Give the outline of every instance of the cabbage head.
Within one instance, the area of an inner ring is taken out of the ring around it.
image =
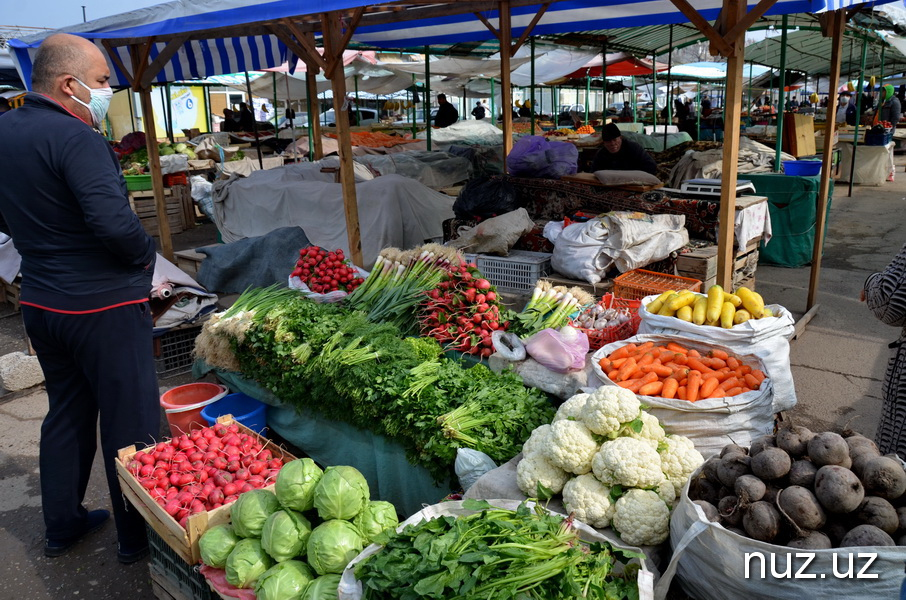
[[[303,593],[300,600],[337,600],[338,596],[338,588],[342,577],[338,574],[328,574],[317,578],[310,582]]]
[[[203,534],[199,541],[199,549],[202,561],[209,566],[217,568],[223,568],[229,555],[240,538],[236,535],[232,526],[228,525],[218,525],[210,529]]]
[[[262,530],[261,541],[262,548],[277,562],[287,561],[304,553],[306,544],[312,529],[310,522],[300,513],[286,509],[276,511],[268,517]]]
[[[358,529],[365,540],[365,543],[368,544],[374,541],[375,536],[387,529],[395,529],[399,524],[397,513],[393,504],[383,501],[371,501],[365,507],[354,519],[354,524]]]
[[[256,539],[243,539],[238,542],[226,561],[225,569],[227,581],[236,588],[252,588],[260,577],[273,565],[273,561],[261,547],[260,542]]]
[[[314,575],[306,563],[301,561],[287,560],[276,565],[267,570],[258,580],[255,587],[256,600],[297,600],[308,584],[314,579]]]
[[[233,504],[231,511],[231,520],[236,534],[244,538],[260,538],[264,524],[269,516],[280,508],[279,503],[273,492],[262,489],[258,489],[242,493]]]
[[[329,520],[316,527],[310,534],[307,544],[307,561],[319,575],[342,573],[348,563],[360,553],[364,546],[364,541],[357,530],[350,522],[342,520]]]
[[[320,517],[325,520],[338,519],[352,520],[363,509],[370,499],[370,493],[368,484],[363,475],[356,469],[350,466],[332,466],[327,468],[314,490],[314,506],[317,510]]]
[[[287,462],[279,471],[275,485],[275,493],[281,505],[287,508],[302,512],[313,508],[314,490],[323,473],[322,469],[310,458],[304,458]]]

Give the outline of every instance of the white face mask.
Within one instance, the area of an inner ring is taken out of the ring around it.
[[[82,86],[89,90],[90,96],[90,102],[86,103],[80,100],[74,95],[69,96],[75,101],[88,109],[92,118],[92,123],[94,127],[100,127],[106,115],[113,95],[113,91],[111,87],[97,88],[91,88],[77,78],[73,78]]]

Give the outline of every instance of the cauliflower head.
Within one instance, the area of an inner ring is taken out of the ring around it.
[[[564,486],[562,492],[564,505],[569,513],[573,514],[575,518],[595,528],[604,528],[609,527],[615,508],[610,499],[610,488],[601,483],[593,474],[589,473],[570,479]]]
[[[660,458],[662,471],[667,478],[673,482],[677,497],[680,493],[691,475],[704,461],[703,456],[695,448],[691,440],[682,436],[668,435],[661,442]]]
[[[532,431],[529,438],[524,444],[522,450],[524,455],[534,454],[543,451],[544,447],[547,445],[551,430],[550,424],[544,424]]]
[[[627,389],[617,386],[601,386],[589,395],[580,416],[583,423],[594,433],[600,435],[616,434],[624,423],[630,422],[639,417],[641,405],[635,394]]]
[[[610,486],[616,485],[635,488],[649,488],[655,486],[665,477],[661,469],[661,461],[657,451],[644,441],[626,437],[622,437],[604,443],[592,459],[592,469],[596,477],[603,483]]]
[[[540,452],[524,455],[524,458],[517,464],[517,484],[524,494],[530,497],[537,497],[538,483],[556,493],[561,492],[572,475],[554,465]]]
[[[550,462],[561,469],[577,475],[588,473],[592,468],[592,460],[599,447],[591,432],[581,421],[561,420],[551,424],[551,429],[547,444],[542,451]]]
[[[621,496],[616,503],[612,524],[613,528],[619,532],[622,540],[628,544],[637,546],[662,544],[669,536],[669,521],[670,511],[667,505],[653,490],[631,489]]]
[[[662,500],[666,503],[669,508],[673,508],[678,495],[674,483],[669,478],[665,477],[662,481],[654,487],[654,490]]]
[[[582,411],[590,395],[586,393],[579,393],[566,400],[558,409],[554,417],[553,421],[568,419],[573,420],[580,420]]]
[[[624,435],[628,437],[640,440],[646,442],[656,450],[661,442],[666,436],[666,433],[656,417],[642,410],[640,418],[642,425],[640,432],[635,432],[632,428],[628,426],[624,428]]]

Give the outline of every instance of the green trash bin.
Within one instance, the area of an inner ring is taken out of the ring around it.
[[[795,176],[771,173],[739,175],[739,179],[751,180],[755,187],[757,195],[767,197],[772,231],[772,237],[767,244],[762,242],[759,255],[759,264],[764,264],[795,268],[811,264],[815,238],[819,181],[819,176]],[[830,183],[826,215],[830,212],[833,189],[833,179]],[[827,225],[825,221],[825,235]]]

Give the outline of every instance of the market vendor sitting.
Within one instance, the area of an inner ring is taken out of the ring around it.
[[[602,130],[603,149],[598,152],[592,164],[591,172],[602,170],[640,170],[653,174],[657,173],[657,165],[651,156],[638,144],[622,137],[622,133],[616,124],[611,123],[604,126]]]

